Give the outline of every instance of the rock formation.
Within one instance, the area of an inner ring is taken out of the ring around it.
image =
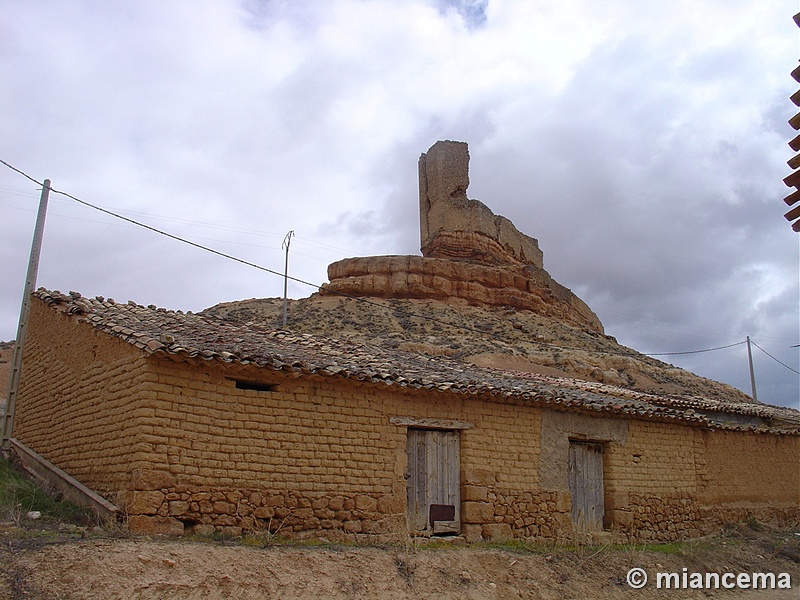
[[[444,299],[459,298],[478,306],[507,306],[522,310],[530,310],[580,328],[603,334],[602,324],[590,308],[567,288],[555,282],[543,268],[543,258],[537,240],[522,233],[506,218],[495,214],[481,202],[467,198],[469,156],[466,142],[439,141],[419,158],[421,256],[387,256],[344,259],[330,265],[328,271],[329,283],[323,286],[321,293],[386,298],[425,298]]]
[[[491,265],[529,265],[543,269],[543,257],[537,240],[519,232],[509,219],[495,214],[481,202],[467,198],[469,159],[468,146],[465,142],[439,141],[419,158],[419,175],[421,250],[424,257],[452,259]]]

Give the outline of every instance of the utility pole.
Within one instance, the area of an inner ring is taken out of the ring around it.
[[[35,227],[25,285],[19,319],[8,391],[3,419],[3,430],[2,445],[3,449],[8,449],[13,435],[13,427],[16,402],[22,365],[22,357],[26,333],[28,316],[30,308],[30,298],[35,288],[44,227],[51,183],[49,179],[44,179]]]
[[[287,233],[282,243],[282,246],[285,250],[285,261],[284,284],[283,311],[282,327],[286,329],[287,321],[288,283],[288,264],[289,250],[291,239],[294,235],[294,231],[292,230]]]
[[[746,339],[747,344],[747,348],[750,374],[752,393],[752,399],[757,402],[757,397],[756,386],[753,363],[751,347],[751,341],[748,335]]]

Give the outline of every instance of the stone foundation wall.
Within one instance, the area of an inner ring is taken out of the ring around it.
[[[175,533],[210,534],[216,532],[237,536],[249,532],[291,536],[307,532],[314,532],[321,536],[336,538],[344,534],[369,534],[374,535],[395,534],[405,531],[405,506],[392,496],[307,494],[264,490],[214,490],[178,485],[155,491],[129,491],[120,495],[120,500],[130,514],[128,527],[142,533]]]

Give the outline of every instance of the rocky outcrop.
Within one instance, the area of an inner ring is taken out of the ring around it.
[[[506,306],[521,310],[529,310],[590,331],[603,332],[602,324],[590,308],[568,289],[555,282],[544,270],[529,266],[491,266],[438,258],[429,258],[414,256],[382,256],[344,259],[328,266],[329,284],[323,285],[321,293],[388,298],[431,298],[438,299],[459,298],[476,305]]]
[[[468,146],[465,142],[439,141],[419,158],[420,225],[422,256],[436,258],[446,258],[494,265],[505,264],[524,264],[543,268],[543,256],[537,240],[520,232],[509,219],[495,214],[482,202],[467,198],[469,159]]]
[[[430,298],[442,300],[458,298],[475,305],[503,306],[532,311],[589,331],[603,333],[603,327],[595,313],[567,288],[555,282],[543,268],[543,256],[536,240],[518,231],[511,221],[494,213],[481,202],[467,198],[469,158],[467,143],[440,140],[419,158],[420,226],[422,256],[385,256],[347,259],[331,264],[328,269],[329,283],[322,286],[321,293],[383,298]]]

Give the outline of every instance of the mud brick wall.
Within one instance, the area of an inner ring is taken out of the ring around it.
[[[603,443],[605,490],[605,528],[629,539],[668,540],[698,536],[733,520],[798,518],[800,437],[761,433],[705,430],[689,426],[545,410],[504,399],[407,389],[340,378],[286,374],[252,366],[222,365],[197,359],[196,364],[150,355],[38,302],[33,302],[14,436],[88,486],[119,503],[128,512],[131,529],[144,532],[264,531],[320,535],[405,532],[406,488],[406,427],[391,422],[394,417],[459,421],[468,425],[459,433],[462,531],[468,539],[522,537],[558,540],[572,533],[567,457],[570,438]],[[241,389],[242,382],[269,388]]]
[[[690,538],[710,533],[727,523],[753,518],[769,521],[792,521],[800,517],[800,471],[797,467],[800,462],[800,437],[736,431],[710,430],[652,422],[630,421],[626,444],[608,444],[604,467],[605,483],[606,528],[627,534],[629,539],[652,540],[672,540]]]
[[[629,421],[627,438],[624,444],[609,444],[604,457],[605,509],[604,525],[607,529],[624,534],[630,539],[655,540],[675,540],[699,535],[699,513],[697,505],[697,482],[695,466],[694,430],[688,427],[655,422]]]
[[[101,493],[124,488],[128,482],[129,466],[139,425],[132,392],[146,380],[148,367],[144,358],[128,344],[97,331],[34,300],[31,306],[19,393],[17,399],[13,436],[86,485]]]
[[[746,503],[756,505],[768,498],[772,505],[779,508],[796,507],[800,501],[800,437],[729,431],[711,431],[695,430],[695,447],[697,458],[698,490],[702,504],[717,506]]]
[[[178,364],[168,359],[151,360],[152,380],[142,385],[138,396],[140,427],[131,483],[117,498],[131,516],[131,528],[141,531],[165,532],[221,530],[236,533],[244,530],[292,532],[314,530],[329,536],[334,529],[352,533],[381,533],[405,530],[406,427],[393,424],[391,418],[466,420],[481,426],[461,432],[461,468],[468,473],[491,464],[495,481],[518,490],[536,489],[538,446],[529,442],[538,428],[537,411],[520,412],[517,407],[447,394],[397,391],[387,386],[305,376],[297,378],[255,369],[223,370],[219,367]],[[273,390],[237,389],[236,380],[274,384]],[[466,501],[464,511],[473,515],[475,507]],[[488,507],[488,496],[475,503]]]

